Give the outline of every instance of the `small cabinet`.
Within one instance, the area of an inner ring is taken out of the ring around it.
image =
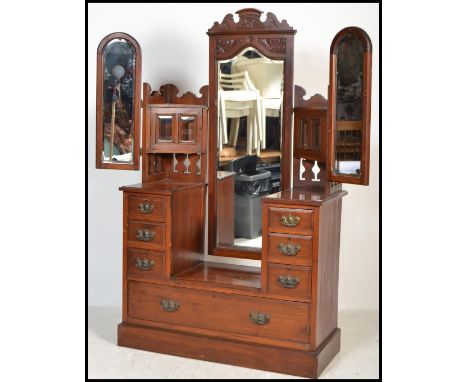
[[[173,152],[180,150],[184,152],[188,152],[200,150],[201,136],[201,126],[202,120],[201,109],[198,107],[158,107],[151,108],[151,114],[150,149],[161,152],[167,149]]]

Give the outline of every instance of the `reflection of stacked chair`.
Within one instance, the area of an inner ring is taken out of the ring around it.
[[[234,124],[231,128],[231,132],[229,142],[232,146],[236,146],[240,117],[247,116],[247,153],[249,156],[252,152],[252,147],[257,149],[257,154],[260,151],[259,138],[261,131],[261,102],[259,93],[255,88],[252,83],[247,72],[241,72],[234,74],[219,74],[219,118],[218,145],[220,152],[224,144],[228,143],[227,128],[227,118],[234,118]]]
[[[280,117],[281,113],[283,92],[283,62],[275,61],[265,58],[257,58],[249,59],[245,57],[240,57],[233,65],[233,72],[248,72],[249,76],[255,87],[259,91],[261,98],[260,97],[261,107],[260,105],[261,115],[260,132],[261,146],[264,150],[266,142],[266,117]]]

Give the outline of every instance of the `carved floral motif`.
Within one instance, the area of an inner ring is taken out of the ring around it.
[[[286,39],[284,38],[260,38],[256,41],[261,45],[262,45],[268,50],[274,53],[285,53],[286,51]]]

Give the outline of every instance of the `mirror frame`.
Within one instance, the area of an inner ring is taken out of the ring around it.
[[[281,159],[281,191],[290,188],[291,178],[293,90],[294,38],[296,31],[284,20],[280,22],[273,13],[268,12],[265,21],[259,20],[263,12],[252,8],[247,8],[236,12],[239,16],[239,21],[235,22],[232,14],[227,14],[221,23],[215,22],[207,33],[209,37],[209,131],[208,180],[208,254],[210,255],[261,260],[262,248],[256,250],[234,246],[219,246],[216,242],[217,217],[216,213],[217,155],[218,106],[217,102],[218,94],[217,61],[232,58],[248,47],[254,47],[266,57],[275,60],[283,60],[284,64],[283,83],[283,101]]]
[[[367,33],[362,29],[358,27],[347,27],[338,32],[331,44],[330,53],[330,71],[329,94],[329,126],[328,130],[329,154],[329,158],[328,175],[329,181],[354,184],[365,185],[369,184],[370,141],[371,94],[372,60],[372,43]],[[337,60],[337,50],[344,36],[352,35],[361,41],[364,47],[363,60],[363,92],[362,96],[363,108],[363,122],[361,138],[361,171],[360,176],[341,174],[335,172],[335,141],[336,119],[336,102],[337,96],[336,92]]]
[[[141,107],[141,49],[138,42],[131,36],[125,33],[120,32],[116,32],[108,35],[102,39],[97,49],[97,63],[96,86],[96,169],[140,170],[140,129]],[[133,103],[134,112],[133,125],[134,134],[133,137],[133,163],[129,164],[123,163],[111,163],[103,162],[101,154],[103,147],[103,115],[102,111],[103,103],[103,86],[104,60],[103,56],[104,50],[109,42],[115,39],[124,39],[132,46],[135,51],[135,72],[133,92],[134,96]]]

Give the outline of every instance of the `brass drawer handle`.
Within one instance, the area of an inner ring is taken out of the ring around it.
[[[174,312],[178,310],[179,310],[181,304],[179,302],[172,300],[168,300],[164,299],[160,301],[160,305],[162,308],[164,310],[168,312]]]
[[[292,275],[288,275],[286,276],[278,276],[278,280],[282,287],[290,289],[296,288],[298,285],[300,280],[298,277],[290,276]]]
[[[282,215],[281,219],[281,223],[285,226],[290,227],[294,227],[298,225],[301,219],[299,216],[292,216],[290,212],[289,212],[288,216]]]
[[[282,253],[283,255],[288,256],[296,256],[299,252],[301,247],[299,246],[301,245],[296,245],[286,244],[280,243],[278,248]]]
[[[151,270],[154,266],[154,264],[155,264],[153,260],[145,258],[142,260],[139,258],[137,258],[135,262],[135,267],[143,271]]]
[[[148,201],[144,201],[143,203],[138,204],[138,209],[141,213],[148,214],[152,212],[154,208],[154,204]]]
[[[267,313],[253,312],[254,311],[250,312],[249,318],[252,323],[259,325],[265,325],[269,323],[270,321],[270,315],[266,314]]]
[[[137,230],[136,235],[136,239],[140,241],[149,242],[153,240],[155,235],[155,232],[147,229],[142,229],[144,230]]]

